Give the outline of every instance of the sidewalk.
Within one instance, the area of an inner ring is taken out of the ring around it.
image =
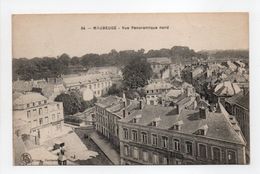
[[[113,148],[111,144],[107,141],[105,139],[101,139],[99,135],[95,132],[94,131],[91,135],[91,138],[96,144],[103,152],[109,159],[114,165],[119,165],[120,163],[120,156],[116,150],[114,149]]]

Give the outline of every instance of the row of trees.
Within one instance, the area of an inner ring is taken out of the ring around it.
[[[63,54],[58,57],[47,57],[27,59],[28,58],[13,58],[13,80],[19,79],[23,80],[40,79],[51,77],[57,77],[62,74],[66,74],[71,73],[70,68],[72,66],[76,66],[78,65],[83,66],[87,69],[91,67],[108,66],[119,66],[121,67],[126,65],[133,60],[152,57],[170,57],[173,62],[184,61],[190,60],[193,57],[205,57],[205,55],[197,53],[193,50],[188,47],[179,46],[175,46],[169,49],[149,50],[146,54],[144,49],[136,50],[138,51],[132,50],[117,51],[113,49],[109,53],[103,54],[86,54],[80,57],[71,57],[67,54]]]

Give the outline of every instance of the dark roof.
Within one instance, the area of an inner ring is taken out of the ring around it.
[[[139,103],[138,101],[126,99],[126,107],[124,107],[123,102],[123,98],[115,96],[109,96],[105,98],[95,104],[109,111],[110,112],[115,114],[121,118],[122,116],[123,118],[123,111],[121,110],[125,109],[128,111],[126,112],[131,112],[131,111],[136,109],[139,105]]]
[[[248,110],[249,110],[249,92],[245,92],[247,93],[245,95],[243,91],[241,91],[241,92],[231,97],[226,99],[227,102],[231,104],[236,104],[243,107]]]
[[[206,119],[199,119],[199,110],[191,110],[183,109],[179,115],[175,107],[169,107],[157,106],[145,105],[142,110],[136,110],[129,115],[129,116],[119,121],[130,123],[132,119],[136,117],[137,115],[141,116],[136,124],[145,126],[149,126],[153,121],[158,120],[158,124],[156,127],[160,129],[164,129],[170,131],[175,131],[177,130],[170,130],[172,127],[174,125],[180,121],[184,122],[183,123],[180,130],[178,131],[187,134],[193,134],[202,127],[208,127],[208,129],[205,136],[210,138],[222,140],[242,144],[246,143],[241,138],[235,131],[223,113],[217,113],[209,112],[209,113]]]

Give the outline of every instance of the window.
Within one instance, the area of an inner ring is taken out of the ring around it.
[[[167,148],[168,146],[168,137],[164,136],[162,136],[162,146],[163,148]]]
[[[56,117],[55,114],[52,114],[52,121],[56,121]]]
[[[124,152],[125,156],[129,156],[129,148],[126,144],[124,147]]]
[[[33,106],[35,106],[35,103],[33,101]]]
[[[199,129],[198,131],[198,135],[205,135],[205,130],[203,129]]]
[[[34,120],[33,123],[33,127],[36,127],[37,125],[37,120]]]
[[[43,108],[39,108],[39,115],[42,115],[43,114],[42,109]]]
[[[175,151],[180,151],[180,141],[178,139],[174,139],[173,142],[174,147],[173,147]]]
[[[38,105],[41,105],[41,101],[40,102],[39,100]]]
[[[147,144],[147,133],[143,132],[141,133],[142,139],[142,143]]]
[[[220,162],[221,156],[220,158],[221,150],[219,148],[215,147],[213,147],[212,150],[212,160],[216,162]]]
[[[58,103],[57,105],[57,109],[59,110],[60,109],[60,105]]]
[[[153,154],[153,164],[159,164],[159,156],[157,154]]]
[[[43,118],[40,118],[39,121],[39,125],[42,125],[43,123]]]
[[[228,164],[235,164],[236,162],[236,155],[234,151],[229,150],[227,154],[228,160]]]
[[[61,119],[60,118],[60,113],[58,113],[57,116],[57,120]]]
[[[153,134],[152,135],[152,145],[153,145],[157,146],[158,142],[158,138],[157,135]]]
[[[30,104],[27,104],[27,108],[30,107]]]
[[[134,147],[133,150],[133,157],[136,159],[140,158],[139,157],[139,152],[137,147]]]
[[[48,113],[48,107],[46,107],[48,106],[44,107],[44,112],[47,113]]]
[[[49,118],[47,117],[45,117],[45,123],[48,124],[49,122]]]
[[[193,142],[186,142],[186,152],[188,155],[192,155],[193,154],[192,143]]]
[[[36,116],[37,114],[37,110],[35,109],[33,109],[33,116]]]
[[[30,119],[31,117],[31,111],[29,109],[27,112],[27,118]]]
[[[123,129],[124,133],[124,139],[128,139],[128,129],[125,128]]]
[[[133,141],[137,141],[137,131],[133,130],[132,133],[132,139]]]
[[[143,160],[146,162],[148,162],[149,157],[148,156],[148,152],[144,151],[143,152]]]
[[[156,121],[153,121],[151,124],[151,125],[156,127],[157,125]]]
[[[48,103],[47,102],[47,100],[44,100],[44,104]]]
[[[206,158],[207,154],[206,153],[206,146],[202,144],[199,144],[198,148],[199,146],[199,157],[204,158]]]
[[[169,159],[167,157],[163,157],[162,162],[164,165],[170,164],[169,163]]]

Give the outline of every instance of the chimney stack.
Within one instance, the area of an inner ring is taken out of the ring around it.
[[[200,107],[199,112],[199,117],[202,119],[206,119],[208,114],[208,108],[202,107]]]
[[[127,117],[126,116],[126,111],[127,110],[123,109],[123,118]]]
[[[139,109],[142,110],[143,108],[143,101],[141,100],[139,100]]]

